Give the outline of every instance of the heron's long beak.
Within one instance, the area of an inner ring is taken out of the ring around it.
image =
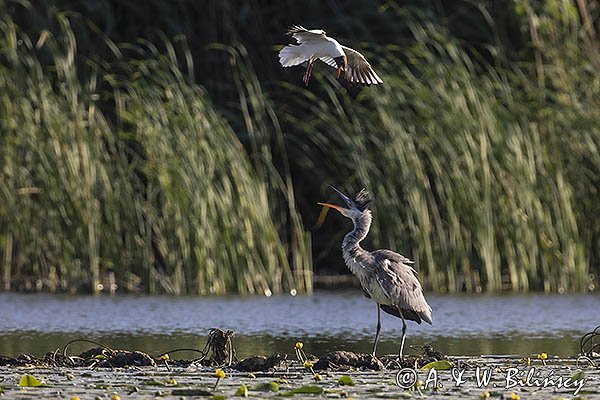
[[[346,195],[339,190],[334,187],[330,185],[329,185],[332,189],[336,191],[341,198],[342,198],[346,203],[350,208],[353,204],[353,201]]]
[[[339,79],[341,74],[342,66],[341,64],[339,67],[338,65],[337,72],[337,78]]]
[[[349,214],[348,213],[349,210],[340,206],[334,205],[334,204],[318,202],[317,204],[326,207],[332,208],[338,211],[343,215],[347,217],[348,217]]]

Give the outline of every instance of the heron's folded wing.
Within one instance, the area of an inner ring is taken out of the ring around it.
[[[353,83],[363,84],[367,85],[384,83],[380,77],[379,77],[365,57],[360,52],[345,46],[341,46],[347,58],[346,76],[349,81]]]
[[[371,252],[377,258],[386,258],[390,260],[390,261],[394,261],[398,263],[409,264],[413,264],[414,262],[408,258],[400,254],[388,249],[382,249]],[[411,268],[414,272],[414,273],[418,275],[416,271]]]
[[[417,278],[416,273],[413,268],[400,262],[395,261],[388,258],[380,258],[376,257],[377,266],[375,270],[377,281],[381,287],[388,295],[393,304],[401,308],[415,313],[421,318],[427,322],[432,324],[431,313],[431,308],[426,301],[424,297],[421,285]]]

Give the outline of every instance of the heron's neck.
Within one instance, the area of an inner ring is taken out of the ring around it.
[[[342,243],[342,248],[344,253],[352,255],[364,251],[360,246],[360,242],[366,237],[369,231],[371,224],[372,220],[371,211],[367,211],[352,219],[354,224],[354,229],[347,234],[346,234]]]

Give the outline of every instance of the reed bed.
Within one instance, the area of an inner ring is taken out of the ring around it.
[[[113,60],[88,60],[87,81],[79,79],[76,39],[66,16],[59,13],[60,35],[47,34],[35,43],[7,18],[2,21],[3,72],[1,79],[3,172],[1,181],[3,270],[5,288],[49,290],[102,290],[105,275],[113,275],[114,283],[131,291],[202,294],[304,292],[311,290],[311,264],[304,231],[299,224],[287,180],[274,169],[268,159],[270,149],[261,149],[260,169],[254,166],[229,124],[217,113],[204,90],[189,80],[191,62],[182,68],[171,43],[165,43],[168,51],[162,54],[149,42],[119,47],[107,41],[114,54]],[[52,57],[50,65],[43,65],[38,56],[45,48]],[[261,126],[248,134],[258,141],[266,128]],[[101,111],[111,101],[115,107],[110,119]],[[280,216],[285,214],[292,223],[282,226]]]
[[[444,25],[427,6],[398,7],[393,1],[367,10],[362,2],[349,1],[334,10],[348,29],[377,44],[357,43],[373,61],[386,84],[357,92],[343,88],[324,65],[317,68],[310,89],[299,86],[300,70],[278,71],[274,50],[257,39],[277,43],[282,40],[277,14],[287,21],[294,6],[251,7],[245,11],[265,24],[255,24],[227,1],[212,3],[214,13],[205,13],[191,2],[165,9],[162,1],[122,14],[123,3],[81,1],[67,6],[55,1],[37,8],[26,2],[0,2],[0,143],[0,256],[4,289],[90,291],[115,283],[126,290],[154,293],[270,293],[311,290],[312,259],[325,268],[337,257],[342,233],[329,228],[308,234],[318,211],[313,203],[327,195],[328,182],[350,192],[365,186],[374,194],[374,226],[366,246],[392,248],[414,259],[426,289],[438,291],[584,291],[596,288],[600,255],[600,209],[597,191],[600,183],[599,50],[588,2],[516,2],[510,10],[492,3],[460,4],[454,20]],[[137,20],[156,23],[153,33]],[[321,6],[312,3],[309,14]]]

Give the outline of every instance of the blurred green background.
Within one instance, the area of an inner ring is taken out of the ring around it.
[[[314,226],[320,211],[315,202],[334,199],[329,183],[349,193],[367,187],[373,195],[374,223],[365,248],[391,248],[415,260],[425,289],[441,292],[476,291],[594,291],[600,270],[600,91],[599,2],[595,0],[427,1],[373,1],[346,0],[310,1],[148,0],[0,1],[0,277],[4,290],[88,292],[115,284],[119,291],[184,294],[310,292],[316,276],[346,273],[339,246],[351,223],[331,214],[321,228]],[[335,81],[335,70],[318,63],[309,89],[302,87],[302,67],[281,69],[276,52],[290,40],[283,34],[292,23],[322,29],[343,43],[364,52],[386,84],[361,90]]]

